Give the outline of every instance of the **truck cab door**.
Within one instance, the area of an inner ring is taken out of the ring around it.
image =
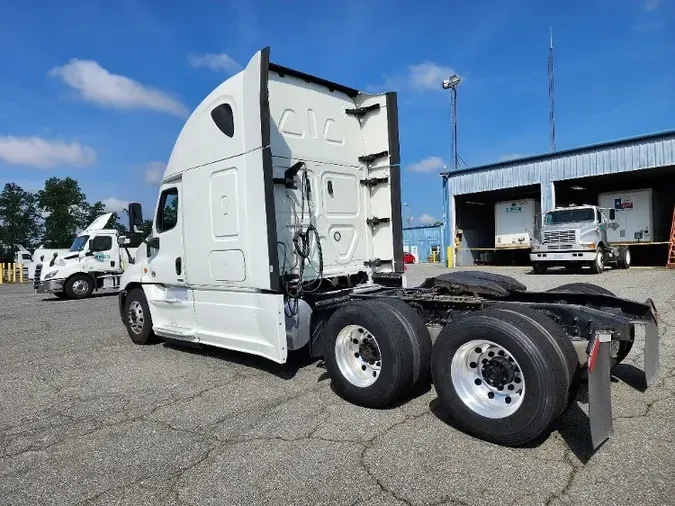
[[[182,208],[180,204],[183,199],[181,193],[182,185],[180,180],[164,184],[161,190],[153,228],[153,236],[148,257],[149,277],[149,282],[166,286],[185,286],[184,257],[184,249],[182,228]]]
[[[116,244],[111,235],[95,235],[89,238],[89,244],[85,259],[86,271],[105,272],[119,269],[114,256]]]
[[[143,267],[142,280],[147,300],[151,310],[154,331],[161,336],[192,341],[197,341],[193,291],[188,289],[185,256],[183,226],[184,213],[183,208],[182,179],[177,179],[163,184],[161,189],[153,227],[153,234],[149,240],[147,260]]]

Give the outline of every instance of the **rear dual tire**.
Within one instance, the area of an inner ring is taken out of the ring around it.
[[[566,409],[573,394],[572,385],[577,374],[578,362],[573,346],[563,331],[541,312],[526,308],[505,306],[496,307],[464,315],[447,324],[434,343],[432,361],[432,376],[440,401],[446,407],[451,423],[465,432],[487,441],[506,446],[520,446],[539,438]]]
[[[385,408],[413,392],[429,384],[431,377],[430,369],[432,345],[428,330],[418,313],[404,302],[396,299],[375,299],[340,307],[329,319],[323,329],[325,350],[324,356],[326,368],[336,390],[349,401],[358,405],[371,408]]]

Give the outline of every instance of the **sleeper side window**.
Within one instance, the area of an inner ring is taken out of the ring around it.
[[[217,106],[211,112],[212,119],[221,132],[232,139],[234,133],[234,121],[232,107],[228,104],[224,103]]]
[[[157,216],[156,225],[157,232],[160,233],[173,229],[176,225],[178,220],[178,189],[174,187],[175,188],[169,188],[163,191],[160,199],[159,208],[159,212]]]

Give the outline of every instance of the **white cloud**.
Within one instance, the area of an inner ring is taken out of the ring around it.
[[[40,137],[24,137],[0,136],[0,160],[13,165],[21,165],[44,169],[48,169],[63,166],[71,166],[82,167],[92,165],[96,160],[96,155],[94,150],[77,142],[50,141]]]
[[[662,1],[660,0],[645,0],[643,5],[645,12],[653,12],[657,10],[661,5]]]
[[[103,106],[124,109],[148,109],[166,113],[182,118],[187,116],[189,112],[186,106],[170,95],[157,89],[142,84],[122,75],[111,73],[92,60],[71,59],[68,64],[53,68],[48,74],[53,77],[59,77],[72,88],[78,91],[83,99]]]
[[[420,92],[431,91],[443,91],[442,85],[442,81],[458,73],[450,67],[438,64],[431,61],[426,61],[416,64],[408,65],[403,72],[393,75],[387,76],[384,83],[380,85],[366,87],[371,91],[386,89],[405,90],[411,90]],[[460,75],[462,80],[466,79],[466,75]]]
[[[105,199],[102,202],[107,212],[113,212],[122,213],[123,210],[128,208],[129,201],[125,201],[112,197]]]
[[[508,153],[499,157],[498,161],[501,162],[525,158],[531,155],[520,153]]]
[[[436,222],[440,220],[438,220],[434,217],[426,213],[423,213],[418,219],[419,222],[424,225],[428,225]]]
[[[194,68],[205,67],[213,71],[218,71],[223,70],[232,73],[238,72],[243,69],[240,64],[239,64],[227,54],[223,53],[217,54],[207,53],[203,55],[192,55],[188,56],[189,63]]]
[[[429,173],[430,172],[438,172],[442,170],[445,162],[439,157],[435,156],[431,156],[423,159],[408,166],[406,170],[413,172]]]
[[[157,184],[161,182],[166,167],[166,163],[159,161],[153,161],[145,164],[145,179],[148,184]]]
[[[408,66],[408,76],[410,84],[413,88],[423,91],[426,90],[438,90],[442,89],[441,85],[443,80],[457,73],[449,67],[436,64],[429,61],[418,64]]]

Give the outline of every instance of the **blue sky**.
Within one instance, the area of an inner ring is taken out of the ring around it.
[[[675,128],[675,0],[572,0],[565,2],[518,0],[506,2],[408,2],[387,0],[344,0],[340,2],[202,1],[181,2],[120,0],[115,2],[72,1],[60,3],[43,1],[30,3],[0,2],[0,184],[12,180],[30,190],[39,189],[46,178],[71,176],[78,180],[90,201],[104,200],[113,210],[131,199],[143,202],[146,215],[152,213],[157,193],[157,180],[187,113],[220,82],[246,63],[256,51],[269,44],[273,61],[364,90],[398,91],[405,213],[419,223],[442,214],[440,170],[450,157],[449,94],[440,88],[440,80],[453,71],[464,77],[458,91],[460,157],[470,166],[548,151],[548,99],[547,66],[549,26],[554,30],[557,148],[561,149]]]

